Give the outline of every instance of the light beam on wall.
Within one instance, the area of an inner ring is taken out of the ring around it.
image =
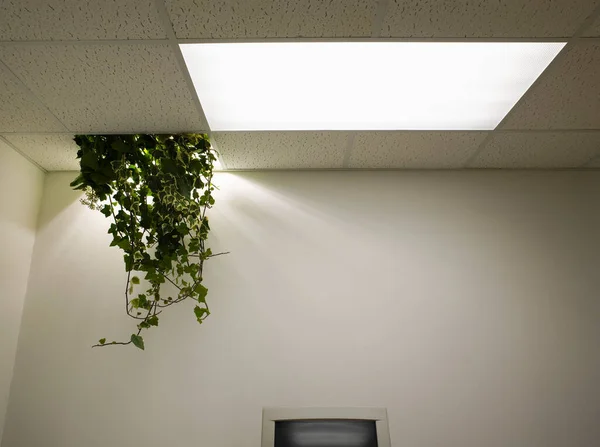
[[[181,49],[211,129],[217,131],[254,130],[487,130],[494,129],[564,46],[565,42],[495,42],[491,43],[451,42],[321,42],[297,43],[242,43],[182,44]]]

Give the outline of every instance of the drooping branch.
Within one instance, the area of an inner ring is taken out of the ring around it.
[[[90,208],[100,210],[105,216],[114,219],[109,231],[113,238],[112,244],[123,250],[127,276],[125,294],[126,314],[139,321],[137,332],[131,335],[131,340],[107,343],[103,338],[96,346],[124,345],[133,344],[143,350],[142,330],[157,326],[162,309],[189,299],[198,303],[193,310],[199,323],[210,314],[205,298],[208,290],[202,285],[205,260],[228,252],[212,254],[205,244],[210,229],[206,213],[214,205],[212,177],[215,157],[206,135],[188,134],[184,135],[77,135],[75,140],[79,147],[78,155],[82,171],[72,184],[74,188],[88,191],[86,202]],[[179,292],[174,299],[161,297],[161,286],[167,282]],[[137,276],[132,276],[133,271],[142,273],[149,286],[145,291],[132,292],[142,284]],[[135,309],[146,309],[145,316]]]
[[[205,259],[213,258],[214,257],[223,255],[230,254],[230,252],[222,252],[214,254],[213,254],[206,256],[205,255]],[[201,257],[201,255],[195,254],[189,256],[196,257]]]

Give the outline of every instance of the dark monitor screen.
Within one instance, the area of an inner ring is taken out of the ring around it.
[[[274,447],[378,447],[377,439],[376,422],[372,420],[357,420],[318,419],[314,420],[297,420],[275,421],[275,438]]]

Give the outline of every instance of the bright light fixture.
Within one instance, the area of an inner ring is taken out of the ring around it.
[[[451,42],[311,42],[307,43],[246,43],[182,44],[181,49],[210,126],[214,131],[255,130],[487,130],[494,128],[515,104],[564,46],[565,42],[495,42],[491,43]]]

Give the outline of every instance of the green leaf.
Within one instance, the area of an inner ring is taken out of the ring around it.
[[[126,143],[119,139],[120,140],[113,141],[111,147],[117,151],[121,153],[129,152],[133,149],[132,148],[126,144]]]
[[[127,254],[124,255],[124,259],[125,267],[126,271],[131,271],[133,268],[133,260],[131,256]]]
[[[82,156],[81,158],[81,162],[80,162],[82,169],[86,168],[94,170],[98,169],[98,159],[96,154],[92,151],[85,151]]]
[[[138,348],[142,350],[145,350],[143,338],[141,336],[134,334],[132,334],[131,337],[131,342]]]
[[[84,184],[85,181],[83,175],[81,174],[79,174],[70,184],[71,187],[74,188],[78,187],[83,184]]]
[[[101,210],[102,214],[108,217],[111,215],[111,209],[109,205],[104,205],[104,206]]]
[[[200,241],[197,239],[192,239],[189,244],[189,252],[192,253],[198,252],[200,248]]]
[[[98,185],[104,185],[108,183],[111,179],[105,175],[100,172],[93,172],[90,174],[90,178]]]
[[[165,173],[174,174],[177,172],[177,165],[176,165],[174,160],[168,158],[164,158],[161,162],[161,166],[163,170]]]
[[[131,279],[131,282],[134,284],[140,284],[140,280],[139,277],[135,276],[134,275]]]
[[[197,159],[195,159],[191,161],[189,167],[190,169],[193,173],[198,174],[201,172],[203,166],[201,161]]]
[[[200,306],[195,306],[194,311],[196,317],[198,322],[201,323],[206,316],[210,315],[210,313],[208,309],[199,307]]]
[[[99,344],[101,345],[104,345],[106,341],[106,338],[102,338],[99,340]]]
[[[205,299],[207,295],[208,289],[205,287],[200,283],[197,283],[193,290],[196,295],[197,293],[197,300],[200,302],[205,302]]]
[[[128,239],[126,238],[124,238],[116,244],[117,246],[125,251],[127,251],[131,250],[131,245]]]
[[[137,300],[138,298],[138,303],[137,303],[139,308],[147,308],[149,303],[145,294],[139,294]]]
[[[154,315],[147,319],[148,324],[152,326],[158,326],[159,319],[158,318],[156,315]]]

